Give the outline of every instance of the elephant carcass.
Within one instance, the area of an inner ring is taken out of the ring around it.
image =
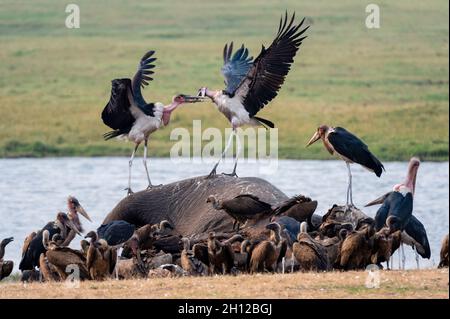
[[[239,178],[222,175],[209,179],[203,176],[188,179],[134,193],[121,200],[117,205],[106,217],[102,224],[115,220],[123,220],[141,226],[149,223],[154,224],[166,219],[171,223],[179,233],[185,236],[214,231],[231,231],[233,222],[232,218],[222,211],[215,210],[210,203],[205,202],[209,195],[216,195],[220,199],[229,199],[241,194],[251,194],[275,206],[286,200],[287,196],[274,186],[263,179],[252,177]]]

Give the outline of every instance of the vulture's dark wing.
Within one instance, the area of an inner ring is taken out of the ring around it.
[[[235,214],[246,216],[251,216],[259,213],[266,212],[271,210],[271,205],[259,200],[256,196],[243,194],[245,195],[240,195],[230,200],[223,201],[222,206],[225,210]]]
[[[248,49],[242,45],[232,56],[233,46],[233,42],[231,42],[229,46],[226,44],[223,51],[223,56],[224,64],[221,71],[225,79],[226,90],[229,94],[233,94],[245,76],[248,72],[252,64],[252,57],[248,57]]]
[[[290,67],[302,41],[306,36],[302,37],[302,35],[309,27],[299,30],[305,20],[303,19],[299,25],[294,25],[295,12],[288,24],[288,16],[286,11],[285,19],[281,18],[277,35],[268,49],[263,46],[259,55],[254,61],[252,66],[244,79],[240,84],[235,94],[241,97],[246,110],[253,116],[276,96],[290,69]]]
[[[116,79],[112,81],[111,95],[110,99],[108,103],[103,110],[102,115],[101,114],[104,124],[115,130],[125,130],[131,128],[131,127],[135,120],[130,111],[130,102],[128,96],[128,89],[131,89],[131,79]]]
[[[296,195],[281,203],[274,211],[275,215],[280,215],[287,211],[292,207],[297,204],[302,203],[307,201],[305,197],[302,195]]]
[[[354,162],[359,164],[373,171],[379,177],[380,177],[384,168],[383,164],[369,151],[368,146],[357,137],[345,129],[341,127],[336,127],[333,131],[328,134],[328,139],[331,144],[336,151],[341,155],[349,159]]]

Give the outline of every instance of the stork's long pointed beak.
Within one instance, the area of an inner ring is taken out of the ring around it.
[[[367,207],[375,205],[383,204],[386,199],[392,192],[389,192],[385,194],[372,201],[365,205],[365,207]]]
[[[81,232],[80,232],[75,224],[70,220],[67,221],[67,226],[71,229],[75,231],[78,235],[82,236]]]
[[[184,95],[184,103],[191,103],[204,102],[206,98],[203,96],[197,95],[199,96]]]
[[[81,205],[79,205],[76,207],[76,211],[88,220],[88,221],[92,222],[91,218],[89,216],[85,210]]]
[[[309,141],[306,146],[307,147],[314,143],[320,139],[320,135],[318,131],[316,132],[315,133]]]

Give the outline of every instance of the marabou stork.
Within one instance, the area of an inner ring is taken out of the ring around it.
[[[68,233],[61,246],[68,246],[75,237],[77,233],[80,233],[84,231],[78,214],[80,214],[89,221],[92,222],[91,218],[89,216],[86,211],[81,205],[79,201],[74,196],[69,196],[67,200],[68,211],[67,216],[72,222],[76,228],[72,230]]]
[[[402,231],[402,242],[410,245],[424,258],[430,258],[431,253],[426,231],[423,225],[416,217],[412,215],[413,209],[413,201],[415,190],[417,172],[420,165],[420,160],[415,157],[410,159],[406,178],[404,182],[399,184],[394,185],[393,190],[369,203],[365,206],[370,206],[378,204],[383,204],[378,210],[375,217],[375,228],[377,231],[386,225],[390,228],[392,232],[399,230]]]
[[[54,234],[60,234],[63,239],[67,238],[67,236],[71,230],[76,231],[79,235],[78,229],[65,213],[59,212],[57,216],[55,221],[47,223],[30,241],[26,250],[23,254],[22,259],[19,265],[19,269],[23,271],[26,270],[32,270],[36,267],[39,267],[39,259],[41,253],[45,253],[46,249],[43,244],[43,232],[47,230],[49,233],[49,238],[53,238]]]
[[[128,194],[132,194],[131,187],[131,168],[134,157],[140,143],[144,142],[144,156],[143,161],[148,180],[149,188],[152,187],[146,162],[147,156],[147,145],[150,134],[169,123],[171,114],[178,106],[184,103],[192,103],[202,101],[202,97],[189,96],[181,94],[173,97],[171,104],[166,106],[159,102],[153,103],[147,103],[142,94],[141,90],[153,80],[152,76],[156,58],[153,56],[156,51],[148,51],[142,58],[138,66],[138,69],[132,80],[128,78],[114,79],[112,83],[111,96],[101,115],[103,122],[114,130],[104,134],[105,141],[114,137],[123,136],[136,144],[129,161],[129,167]]]
[[[253,61],[244,45],[233,54],[233,41],[229,46],[225,45],[223,52],[224,64],[221,71],[225,79],[226,90],[210,90],[206,87],[200,88],[199,95],[209,97],[216,105],[218,109],[230,122],[233,130],[219,160],[215,165],[208,177],[215,176],[217,167],[231,145],[232,140],[237,128],[244,125],[261,125],[273,128],[274,124],[270,121],[255,116],[263,107],[276,97],[289,71],[294,58],[302,42],[307,36],[302,36],[309,27],[301,29],[304,19],[298,25],[294,24],[295,12],[289,22],[287,12],[283,21],[281,17],[277,35],[268,49],[263,46],[258,57]],[[237,149],[233,172],[227,175],[236,176],[236,169],[240,148],[239,138],[236,136]]]
[[[384,168],[383,164],[370,152],[367,145],[356,136],[345,129],[341,127],[330,127],[326,125],[321,125],[312,137],[307,144],[307,147],[321,139],[325,147],[331,155],[335,154],[345,161],[347,166],[348,172],[349,183],[348,183],[346,204],[347,210],[350,206],[354,206],[352,198],[352,178],[350,164],[357,163],[369,170],[374,172],[378,178],[380,177]]]

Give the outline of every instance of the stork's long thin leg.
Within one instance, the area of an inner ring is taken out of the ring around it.
[[[129,173],[128,184],[128,188],[124,189],[128,191],[128,195],[132,194],[133,193],[131,189],[131,172],[133,160],[135,156],[135,154],[139,146],[137,143],[133,151],[129,161]]]
[[[147,164],[147,153],[148,149],[147,144],[148,144],[148,140],[146,139],[144,143],[144,149],[143,162],[147,176],[148,182],[148,188],[151,188],[152,186],[152,185],[149,174]]]
[[[239,137],[235,129],[233,129],[234,134],[236,137],[236,147],[237,145],[236,155],[234,161],[234,165],[233,170],[231,174],[224,174],[229,176],[233,176],[237,177],[236,171],[238,159],[239,157],[241,148],[240,141]]]
[[[405,264],[406,258],[404,250],[404,246],[402,242],[401,244],[402,260],[402,270],[406,269],[405,268]]]
[[[116,250],[116,258],[115,273],[115,279],[118,280],[119,280],[118,265],[119,267],[119,253],[118,251],[120,247]]]
[[[354,206],[352,196],[352,176],[351,172],[350,163],[346,162],[348,170],[349,178],[349,194],[350,202],[351,206]]]
[[[226,153],[231,145],[232,140],[235,133],[234,129],[230,135],[225,148],[222,153],[221,156],[218,161],[214,166],[207,178],[210,178],[215,176],[216,174],[216,170],[220,162],[223,158],[225,158]]]
[[[413,247],[412,247],[415,253],[415,257],[417,266],[417,269],[420,269],[419,259],[419,255],[416,248],[415,247],[414,245]]]
[[[353,205],[351,192],[352,182],[352,177],[351,172],[350,165],[347,161],[346,164],[348,172],[348,184],[347,193],[346,208],[346,212],[349,208],[351,203],[352,206]]]

